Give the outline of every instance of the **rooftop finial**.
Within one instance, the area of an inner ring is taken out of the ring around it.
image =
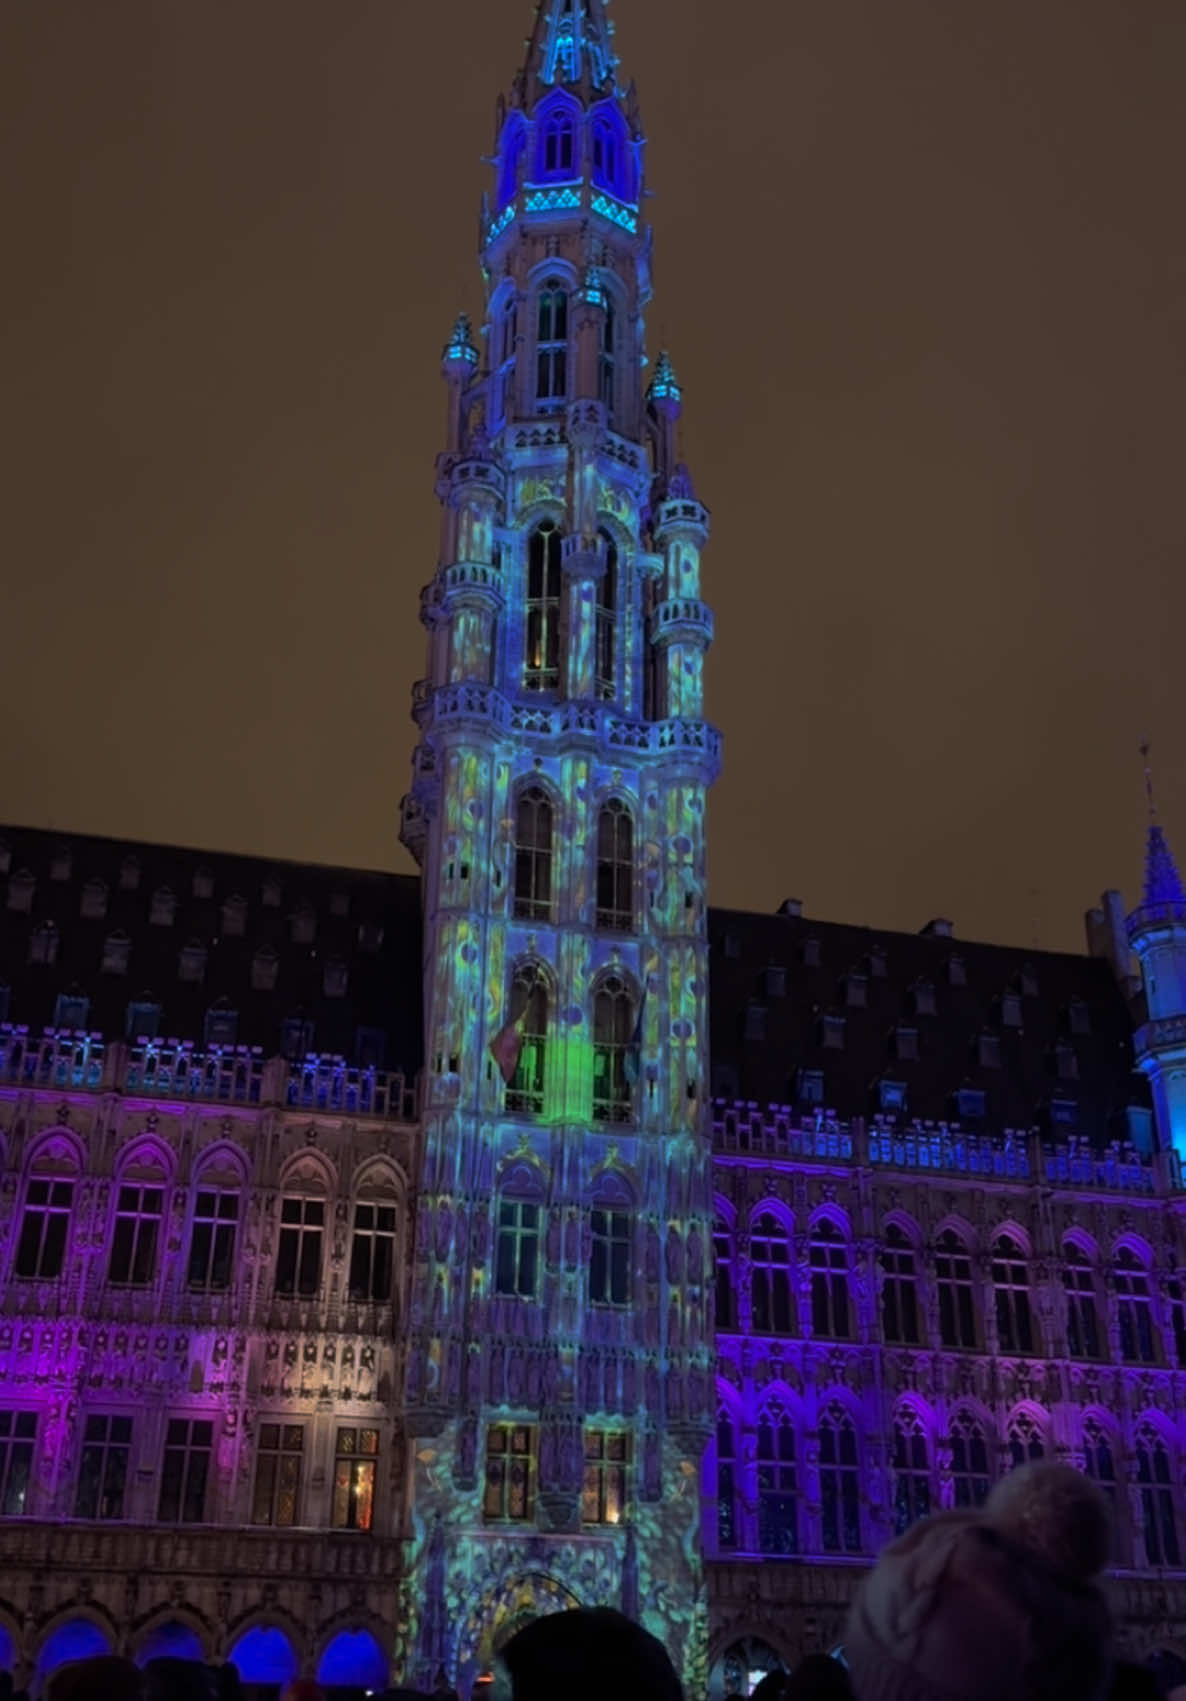
[[[1157,818],[1151,763],[1151,741],[1145,737],[1140,746],[1140,752],[1144,762],[1144,775],[1149,819],[1152,824]]]
[[[527,43],[527,57],[519,85],[528,100],[536,99],[549,85],[579,86],[587,74],[589,88],[598,93],[615,91],[618,61],[612,42],[613,28],[605,14],[606,0],[539,0],[533,32]]]

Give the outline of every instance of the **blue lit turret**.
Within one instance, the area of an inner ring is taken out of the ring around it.
[[[1148,1018],[1136,1035],[1137,1063],[1150,1081],[1159,1145],[1186,1158],[1186,892],[1162,827],[1154,820],[1149,827],[1142,901],[1127,919],[1128,936],[1141,967]]]

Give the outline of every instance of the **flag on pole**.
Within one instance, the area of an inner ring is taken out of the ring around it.
[[[507,1022],[492,1039],[489,1049],[506,1085],[510,1085],[516,1074],[524,1042],[527,1006],[521,1014]]]

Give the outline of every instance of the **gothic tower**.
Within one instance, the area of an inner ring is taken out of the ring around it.
[[[522,69],[498,114],[494,185],[480,222],[485,325],[476,344],[462,316],[443,353],[448,435],[438,466],[440,564],[422,599],[429,668],[413,699],[421,734],[401,834],[423,867],[426,1033],[424,1136],[406,1389],[412,1548],[406,1609],[410,1677],[427,1687],[443,1669],[465,1692],[518,1621],[564,1604],[618,1603],[662,1637],[695,1693],[703,1688],[705,1608],[698,1541],[698,1485],[712,1374],[707,1038],[706,793],[719,765],[719,737],[703,719],[702,674],[713,626],[698,583],[709,518],[675,452],[681,393],[666,355],[647,373],[643,316],[651,293],[651,237],[641,215],[644,143],[634,91],[624,89],[602,0],[541,0]]]
[[[1154,818],[1149,824],[1142,901],[1127,919],[1128,939],[1140,963],[1148,1017],[1135,1036],[1137,1065],[1149,1078],[1159,1147],[1176,1151],[1180,1159],[1186,1161],[1186,893],[1161,825]]]

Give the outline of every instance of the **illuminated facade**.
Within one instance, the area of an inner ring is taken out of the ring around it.
[[[494,194],[483,207],[484,360],[461,319],[444,353],[449,435],[437,472],[443,513],[439,569],[422,597],[429,671],[414,700],[421,733],[402,836],[423,866],[426,1033],[422,1162],[406,1385],[414,1546],[406,1596],[415,1681],[427,1685],[443,1667],[466,1689],[521,1617],[562,1602],[616,1601],[659,1633],[699,1688],[707,1618],[698,1542],[698,1466],[710,1429],[711,1375],[705,796],[718,767],[718,734],[703,720],[703,663],[713,626],[699,589],[708,517],[674,451],[681,392],[665,356],[647,374],[643,317],[651,293],[649,233],[641,216],[644,146],[634,99],[624,94],[603,5],[545,0],[497,134]]]

